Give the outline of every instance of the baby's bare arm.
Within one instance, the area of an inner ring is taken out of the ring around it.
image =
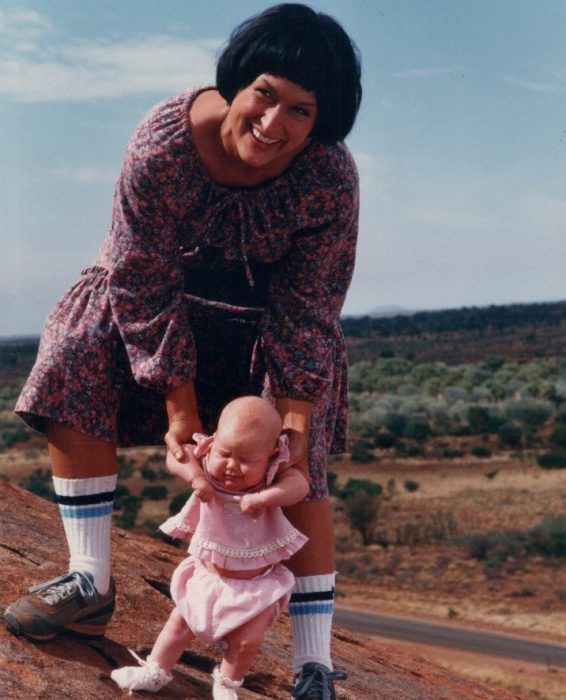
[[[253,512],[268,507],[274,507],[278,506],[283,507],[293,505],[303,500],[309,491],[309,485],[305,476],[301,469],[297,467],[290,467],[280,474],[276,482],[259,493],[255,494],[247,494],[242,497],[240,504],[242,512]]]

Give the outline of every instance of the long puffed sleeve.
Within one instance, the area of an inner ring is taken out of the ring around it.
[[[359,201],[357,176],[352,162],[348,160],[350,167],[340,188],[332,192],[336,217],[332,221],[317,228],[304,230],[295,234],[291,248],[271,281],[268,308],[261,328],[261,349],[270,380],[272,395],[314,402],[332,383],[338,357],[343,353],[343,337],[339,320],[340,314],[353,272],[358,225]]]
[[[185,129],[179,117],[181,111],[177,103],[172,102],[158,107],[136,131],[130,142],[114,196],[112,225],[103,248],[103,259],[109,270],[109,294],[112,311],[127,352],[134,379],[142,386],[166,393],[189,380],[194,373],[195,353],[186,304],[183,297],[183,280],[179,257],[179,229],[183,220],[183,198],[188,176],[183,158],[183,142]]]

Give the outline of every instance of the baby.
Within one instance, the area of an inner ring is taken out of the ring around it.
[[[284,516],[281,508],[301,501],[310,489],[303,472],[295,467],[279,468],[289,457],[286,436],[281,435],[281,418],[271,403],[258,397],[246,396],[229,403],[222,411],[215,436],[194,435],[197,445],[184,445],[185,461],[178,461],[168,452],[167,463],[169,470],[189,482],[194,492],[181,512],[164,523],[160,528],[170,536],[190,540],[189,555],[174,571],[171,583],[171,594],[176,605],[145,662],[134,654],[141,666],[125,667],[112,672],[111,678],[123,689],[158,691],[172,680],[171,671],[187,644],[196,637],[210,643],[222,640],[226,644],[222,662],[213,671],[213,699],[218,700],[237,700],[236,692],[260,647],[267,629],[275,622],[288,599],[294,584],[293,574],[281,562],[299,550],[307,540]]]

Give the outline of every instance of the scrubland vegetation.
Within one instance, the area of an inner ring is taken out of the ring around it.
[[[503,453],[536,461],[541,469],[566,468],[566,358],[535,358],[523,363],[507,361],[494,355],[475,363],[418,362],[398,357],[381,357],[356,361],[350,367],[350,454],[333,464],[364,464],[376,467],[373,478],[350,478],[338,489],[334,471],[330,476],[331,490],[341,517],[347,522],[359,546],[412,546],[449,541],[465,548],[471,557],[492,563],[513,557],[540,554],[553,557],[566,555],[566,518],[550,513],[538,525],[525,530],[466,533],[465,525],[457,520],[452,512],[438,511],[416,521],[384,523],[384,513],[399,497],[399,490],[408,494],[419,491],[420,479],[408,478],[400,485],[395,478],[380,484],[380,463],[406,459],[458,461],[469,459],[488,460]],[[115,522],[118,526],[156,533],[157,520],[143,517],[142,503],[153,500],[164,517],[180,509],[190,492],[172,480],[164,466],[163,448],[149,452],[121,451],[119,458],[119,484],[116,496]],[[10,412],[35,355],[37,343],[31,340],[0,345],[0,452],[41,441]],[[52,494],[48,469],[36,468],[19,481],[21,485],[37,494],[49,498]],[[484,472],[487,479],[495,478],[498,468]]]

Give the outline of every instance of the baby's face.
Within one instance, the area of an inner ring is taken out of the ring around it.
[[[273,453],[273,448],[253,434],[245,431],[239,430],[234,426],[225,426],[221,424],[216,433],[215,438],[210,450],[207,465],[209,472],[229,490],[240,491],[254,487],[262,481],[266,473],[270,457]]]

